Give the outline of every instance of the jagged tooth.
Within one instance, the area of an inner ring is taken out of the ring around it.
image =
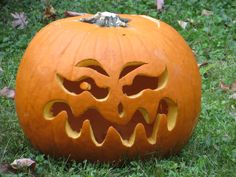
[[[76,139],[80,137],[81,133],[82,132],[78,132],[74,130],[73,130],[67,120],[66,122],[65,129],[68,136],[74,139]]]
[[[80,136],[80,132],[74,131],[71,127],[68,121],[69,120],[67,120],[66,119],[65,126],[65,131],[68,137],[75,139],[79,137]],[[65,111],[60,112],[57,116],[58,117],[67,117],[67,119],[69,118],[68,117],[67,112]]]
[[[156,144],[157,140],[157,136],[160,129],[161,129],[160,125],[166,124],[167,118],[168,117],[164,114],[157,114],[157,116],[154,124],[153,127],[152,135],[148,138],[148,142],[151,144]]]
[[[156,111],[151,111],[151,109],[149,109],[148,114],[149,116],[150,124],[155,124],[156,119],[158,111],[157,113],[157,111],[156,108],[153,108],[153,110],[156,110]]]
[[[93,130],[91,126],[90,122],[88,119],[84,121],[82,127],[81,132],[81,136],[84,137],[88,137],[88,138],[90,137],[93,143],[98,147],[102,145],[102,142],[101,144],[97,142],[93,132]]]
[[[114,127],[110,126],[107,131],[106,137],[105,138],[102,144],[107,144],[107,143],[109,144],[118,145],[117,142],[120,142],[120,145],[123,140],[119,133],[118,132]]]
[[[129,140],[127,145],[130,147],[131,145],[132,147],[134,143],[140,143],[136,141],[142,141],[147,139],[145,128],[143,124],[142,123],[138,123],[135,128]]]
[[[146,109],[144,108],[140,108],[139,107],[138,112],[139,110],[145,120],[146,123],[149,124],[151,123],[151,121],[148,113]]]
[[[105,152],[105,154],[101,154],[101,157],[104,159],[110,159],[108,160],[113,161],[115,159],[121,159],[123,154],[120,152],[125,152],[126,148],[125,145],[122,144],[121,136],[120,135],[116,129],[114,127],[110,126],[107,131],[107,133],[105,138],[102,144],[102,152]],[[115,152],[110,149],[116,149],[116,152]]]
[[[168,131],[172,131],[174,128],[176,124],[177,116],[178,113],[176,104],[172,103],[173,105],[170,106],[169,111],[167,117],[168,115],[167,120],[168,118],[167,122],[167,125]]]

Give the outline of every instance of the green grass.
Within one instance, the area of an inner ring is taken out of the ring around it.
[[[151,158],[145,161],[137,160],[129,162],[125,162],[119,166],[115,166],[99,163],[94,164],[86,161],[81,163],[69,162],[65,159],[61,159],[57,160],[43,155],[32,148],[19,126],[15,111],[14,101],[0,97],[0,163],[8,163],[18,158],[27,157],[36,160],[37,164],[35,172],[36,176],[125,176],[135,177],[152,176],[208,176],[231,177],[236,176],[236,118],[234,113],[236,108],[236,101],[229,98],[231,93],[222,91],[219,87],[220,80],[230,85],[236,78],[236,21],[235,13],[236,5],[233,0],[217,1],[200,0],[176,1],[165,0],[165,10],[157,14],[154,0],[118,0],[114,1],[104,0],[82,0],[60,1],[52,0],[52,4],[57,12],[57,18],[62,18],[65,10],[69,10],[94,13],[98,11],[111,11],[121,13],[125,13],[146,14],[162,20],[170,24],[180,32],[195,52],[199,63],[206,61],[210,64],[200,69],[202,77],[202,109],[199,121],[189,142],[178,155],[165,159]],[[14,88],[17,68],[27,45],[37,31],[49,22],[43,19],[43,12],[44,4],[39,0],[32,1],[30,0],[0,0],[0,66],[4,71],[0,78],[0,88],[7,86]],[[10,13],[25,11],[28,18],[29,23],[25,29],[21,30],[12,28],[11,24],[12,18]],[[186,20],[192,19],[185,30],[178,25],[177,20]],[[213,11],[214,15],[210,16],[202,16],[200,12],[204,9]],[[31,176],[27,170],[18,173],[18,176]]]

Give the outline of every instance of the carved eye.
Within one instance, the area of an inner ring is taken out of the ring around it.
[[[150,89],[154,90],[154,89],[158,88],[158,77],[153,77],[141,75],[137,75],[134,79],[132,85],[127,85],[123,86],[123,93],[129,96],[135,95],[142,91],[146,89]]]
[[[145,90],[149,89],[153,90],[161,88],[167,83],[167,70],[165,69],[161,75],[156,77],[154,76],[141,75],[137,75],[133,80],[132,84],[130,85],[124,85],[122,89],[124,94],[125,94],[128,96],[133,97],[137,95],[141,92]],[[137,66],[136,64],[136,67],[132,70],[130,72],[137,68]],[[141,65],[138,66],[139,68]]]
[[[77,95],[80,94],[85,91],[89,91],[94,97],[98,99],[102,99],[106,97],[108,95],[109,89],[107,88],[102,88],[98,86],[97,85],[93,79],[88,77],[77,81],[73,81],[67,80],[68,79],[61,77],[63,76],[58,75],[58,77],[64,88],[69,92]]]
[[[119,79],[123,78],[124,77],[131,72],[136,69],[140,67],[145,64],[147,63],[139,62],[129,62],[129,64],[128,62],[122,70],[120,74]]]
[[[64,88],[66,90],[69,92],[77,95],[83,93],[81,92],[87,91],[91,93],[94,97],[98,99],[102,99],[106,97],[108,95],[109,89],[106,87],[99,87],[96,83],[94,79],[88,76],[85,76],[76,81],[73,81],[69,80],[58,74],[57,73],[57,77],[60,82]],[[93,59],[85,59],[77,64],[76,66],[79,67],[85,67],[94,70],[98,73],[99,73],[105,76],[109,76],[105,70],[102,67],[100,63]]]

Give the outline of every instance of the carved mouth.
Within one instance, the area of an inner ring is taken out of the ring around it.
[[[136,110],[131,119],[127,124],[123,125],[111,122],[104,118],[96,109],[92,108],[88,109],[79,116],[74,116],[69,105],[63,102],[58,102],[56,101],[49,104],[44,111],[45,119],[51,119],[53,117],[57,116],[60,112],[65,111],[67,112],[68,118],[66,129],[67,135],[73,138],[79,137],[83,124],[87,121],[89,121],[90,129],[92,134],[94,138],[95,144],[101,144],[106,137],[108,129],[112,127],[118,132],[121,138],[122,142],[130,142],[135,133],[135,130],[139,124],[142,124],[145,130],[148,139],[151,144],[154,138],[155,139],[157,133],[158,119],[159,116],[164,114],[168,117],[170,111],[173,112],[173,104],[170,102],[163,99],[159,103],[159,105],[156,111],[156,118],[150,123],[148,115],[148,111],[143,108],[140,108]],[[52,117],[50,118],[45,118],[47,117]],[[174,122],[175,125],[175,119]]]

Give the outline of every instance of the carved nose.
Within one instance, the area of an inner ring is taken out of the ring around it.
[[[118,106],[117,111],[118,109],[119,116],[122,117],[124,116],[124,111],[122,103],[119,103]]]

